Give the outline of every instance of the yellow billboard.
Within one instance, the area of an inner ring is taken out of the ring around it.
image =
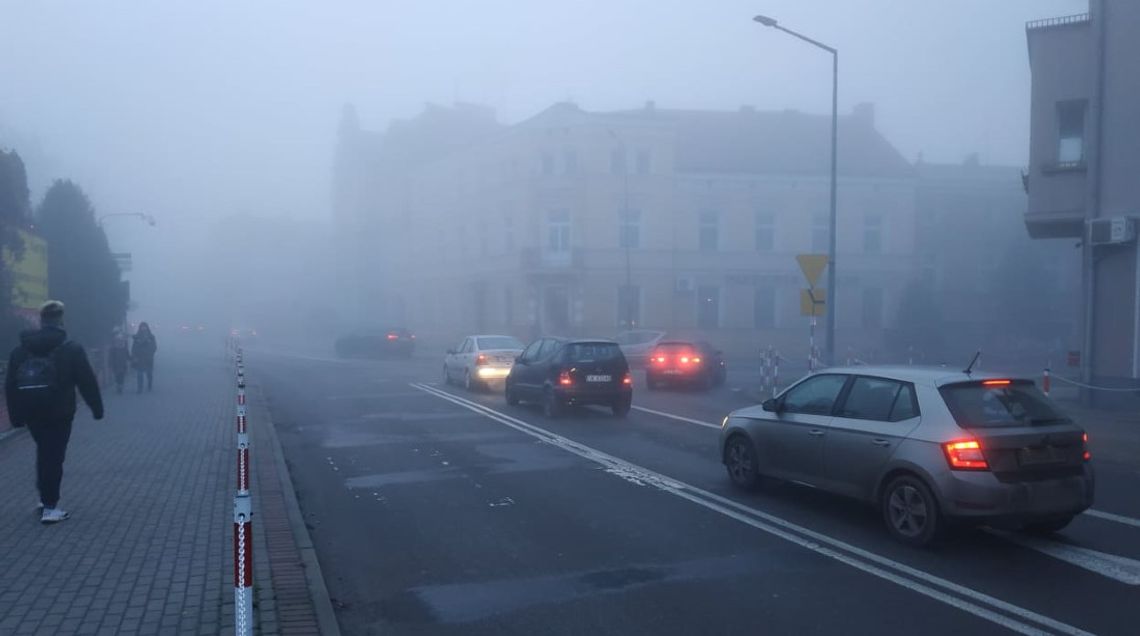
[[[11,272],[12,286],[12,306],[17,309],[36,310],[48,299],[48,250],[46,240],[26,230],[17,230],[23,245],[23,251],[19,258],[6,247],[3,252],[3,261],[6,268]]]

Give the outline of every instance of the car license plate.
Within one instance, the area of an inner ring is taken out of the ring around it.
[[[1061,461],[1056,449],[1052,447],[1046,447],[1042,448],[1024,448],[1019,451],[1019,463],[1022,465],[1033,465],[1055,463]]]
[[[668,369],[663,372],[667,375],[678,375],[681,373],[680,370],[676,369]]]
[[[587,382],[610,382],[613,376],[607,375],[586,375]]]

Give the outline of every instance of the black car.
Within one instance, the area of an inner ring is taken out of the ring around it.
[[[605,340],[541,338],[528,346],[516,360],[506,380],[505,395],[508,404],[515,405],[522,401],[541,403],[546,417],[558,417],[568,405],[596,405],[609,406],[616,417],[625,417],[631,408],[632,394],[632,379],[627,361],[617,343]]]
[[[415,342],[415,334],[405,328],[394,328],[381,330],[358,332],[338,338],[335,343],[335,350],[338,357],[391,357],[410,358],[414,352]]]
[[[659,342],[647,358],[646,367],[646,386],[651,390],[656,390],[662,386],[684,384],[706,388],[722,385],[726,381],[727,369],[722,351],[703,341],[684,341],[674,340]]]

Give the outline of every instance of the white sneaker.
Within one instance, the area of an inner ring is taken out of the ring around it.
[[[48,508],[44,507],[41,517],[41,523],[48,525],[57,523],[68,519],[70,514],[58,508]]]

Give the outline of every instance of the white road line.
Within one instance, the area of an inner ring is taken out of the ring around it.
[[[1093,509],[1088,509],[1083,514],[1094,517],[1140,528],[1140,519],[1105,512]]]
[[[635,405],[632,408],[636,410],[668,418],[693,424],[713,429],[720,430],[720,426],[715,424],[682,416]]]
[[[1140,561],[1122,556],[1100,552],[1095,550],[1048,539],[1024,536],[1003,532],[992,532],[1014,543],[1043,553],[1057,559],[1129,585],[1140,585]]]
[[[1088,632],[901,563],[792,523],[780,518],[628,462],[479,404],[422,384],[412,384],[417,388],[596,463],[626,479],[669,493],[865,572],[1022,634],[1048,634],[1043,627],[1055,632],[1075,636],[1091,636]],[[993,610],[997,610],[1031,622],[1022,622]],[[990,607],[984,607],[970,601],[977,601]]]

